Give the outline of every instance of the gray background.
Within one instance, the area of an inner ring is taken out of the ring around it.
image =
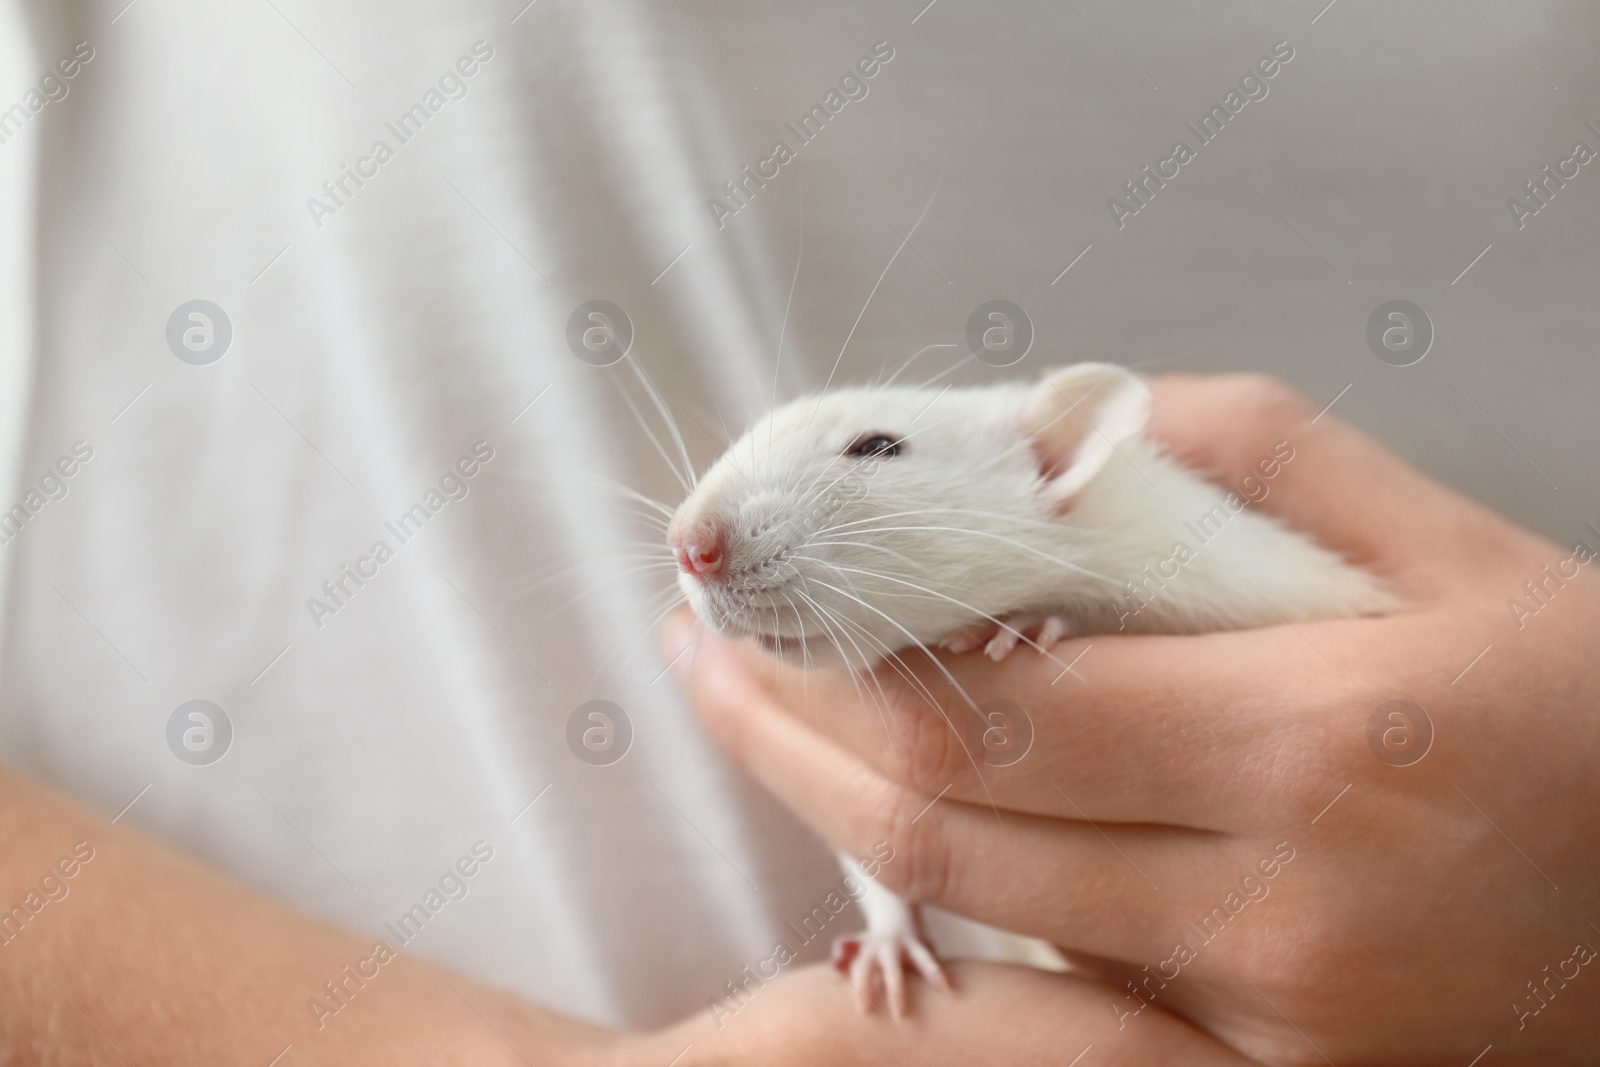
[[[789,344],[825,374],[874,280],[944,171],[942,190],[917,236],[886,279],[850,344],[840,373],[865,379],[925,344],[960,342],[967,314],[982,300],[1004,296],[1028,310],[1038,334],[1029,362],[1103,358],[1159,369],[1262,370],[1287,378],[1323,404],[1351,386],[1334,409],[1442,480],[1565,543],[1600,512],[1594,417],[1599,166],[1590,165],[1519,231],[1505,201],[1581,140],[1600,150],[1585,120],[1600,120],[1599,10],[1579,3],[1510,4],[1499,0],[1318,0],[1312,3],[977,4],[940,0],[909,25],[923,3],[833,11],[838,52],[797,54],[753,21],[747,38],[716,42],[761,87],[755,92],[684,25],[686,51],[697,48],[729,99],[736,132],[708,168],[731,177],[837,78],[851,47],[885,36],[898,50],[863,101],[849,105],[820,138],[801,149],[807,257],[796,291]],[[1119,232],[1105,203],[1146,164],[1154,164],[1234,83],[1276,40],[1288,40],[1297,54],[1212,144]],[[1422,305],[1437,331],[1430,355],[1410,368],[1385,366],[1365,346],[1365,322],[1377,305],[1400,297]],[[794,255],[799,229],[799,184],[787,168],[726,231],[763,227],[763,240]],[[934,373],[960,349],[938,349],[923,358]],[[774,16],[777,22],[823,17],[811,9]],[[1089,244],[1093,248],[1054,286],[1050,281]],[[956,380],[985,381],[986,368],[970,368]]]

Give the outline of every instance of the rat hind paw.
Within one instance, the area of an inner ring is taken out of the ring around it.
[[[881,984],[886,994],[892,1017],[898,1020],[906,1014],[905,963],[909,963],[934,988],[948,992],[951,988],[948,979],[929,946],[913,932],[879,933],[867,932],[835,939],[832,951],[832,965],[854,986],[858,1010],[864,1013],[875,1003],[877,988]]]
[[[996,662],[1004,661],[1022,640],[1026,640],[1044,654],[1059,640],[1072,635],[1072,627],[1067,620],[1057,615],[1026,613],[1001,618],[998,622],[987,620],[947,636],[941,643],[943,647],[958,654],[972,651],[982,647],[987,655]]]

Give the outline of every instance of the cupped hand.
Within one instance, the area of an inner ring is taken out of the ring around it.
[[[968,1065],[1116,1067],[1251,1067],[1235,1052],[1166,1012],[1154,1010],[1138,1032],[1124,1035],[1104,1006],[1106,990],[1094,980],[1001,964],[958,963],[949,969],[956,996],[921,986],[913,989],[911,1015],[897,1021],[882,1013],[862,1015],[841,991],[838,977],[826,964],[796,969],[758,987],[746,987],[734,1011],[726,1002],[715,1015],[705,1010],[667,1030],[613,1045],[611,1061],[619,1067],[638,1065],[685,1067],[761,1064],[767,1067],[964,1067]]]
[[[1105,984],[1101,1010],[1124,1039],[1169,1009],[1260,1063],[1467,1064],[1491,1046],[1494,1063],[1600,1062],[1600,588],[1597,532],[1577,551],[1534,536],[1431,481],[1282,385],[1265,378],[1170,376],[1155,381],[1152,433],[1188,464],[1231,487],[1253,474],[1269,491],[1255,504],[1385,578],[1408,607],[1395,615],[1196,636],[1088,636],[995,664],[973,653],[878,670],[868,685],[825,671],[800,672],[678,620],[667,632],[668,657],[695,643],[678,667],[705,723],[730,754],[835,846],[858,855],[887,839],[897,852],[878,879],[901,895],[1052,942]],[[971,704],[1003,700],[1021,709],[1033,735],[1022,759],[986,761]],[[1283,441],[1295,452],[1268,483],[1259,474]]]

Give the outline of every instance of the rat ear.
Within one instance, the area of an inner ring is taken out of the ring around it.
[[[1124,368],[1104,363],[1081,363],[1051,371],[1040,380],[1024,409],[1021,429],[1028,436],[1046,483],[1046,495],[1059,507],[1064,507],[1104,466],[1113,455],[1117,444],[1142,432],[1148,421],[1151,393],[1142,379]]]

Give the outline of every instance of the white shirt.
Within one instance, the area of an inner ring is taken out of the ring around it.
[[[35,287],[8,290],[0,402],[22,408],[8,497],[27,512],[2,549],[9,573],[0,746],[6,760],[292,906],[567,1012],[611,1025],[652,1026],[703,1006],[838,880],[829,852],[714,751],[663,668],[653,631],[670,571],[642,570],[660,535],[603,478],[673,505],[683,492],[622,397],[625,390],[677,459],[631,368],[650,374],[699,467],[769,402],[827,382],[870,380],[922,350],[911,377],[929,378],[963,357],[967,315],[996,296],[1024,306],[1038,336],[1028,361],[1003,373],[973,364],[954,379],[973,383],[1083,356],[1280,372],[1326,402],[1351,382],[1340,408],[1449,476],[1561,533],[1567,514],[1528,487],[1533,474],[1436,379],[1402,377],[1364,351],[1362,324],[1381,299],[1408,295],[1433,307],[1455,378],[1559,483],[1596,486],[1553,445],[1582,421],[1579,387],[1525,417],[1506,410],[1497,382],[1517,376],[1471,343],[1536,318],[1595,348],[1572,295],[1593,282],[1593,259],[1556,244],[1560,227],[1593,226],[1574,189],[1519,233],[1500,202],[1520,184],[1448,135],[1413,157],[1361,81],[1409,87],[1415,52],[1365,36],[1369,13],[1335,8],[1313,25],[1271,13],[1171,14],[1148,23],[1113,9],[1024,13],[980,4],[772,5],[508,2],[211,5],[191,0],[89,3],[72,15],[16,0],[3,6],[9,55],[0,108],[19,100],[29,116],[0,147],[10,276]],[[1529,171],[1581,129],[1499,37],[1475,30],[1463,45],[1428,47],[1434,74],[1406,103],[1463,122],[1433,91],[1489,79],[1516,121],[1498,135]],[[1107,205],[1283,39],[1296,58],[1131,219]],[[594,298],[624,307],[635,337],[629,359],[605,369],[582,362],[568,345],[568,318]],[[632,746],[610,766],[586,764],[568,743],[570,717],[596,698],[624,709]],[[1573,87],[1594,80],[1536,13],[1519,38]],[[204,757],[221,724],[173,713],[193,699],[221,707],[233,736],[223,758],[200,766],[179,759],[185,731]],[[194,299],[221,307],[232,334],[225,354],[207,364],[220,322],[174,313]],[[1544,279],[1516,308],[1488,303],[1522,272]],[[50,73],[67,91],[34,111],[27,93]],[[1448,238],[1410,217],[1423,187]],[[1454,290],[1444,283],[1487,243],[1495,248]],[[93,52],[67,80],[57,65],[81,41]],[[1374,135],[1391,153],[1352,158]]]

